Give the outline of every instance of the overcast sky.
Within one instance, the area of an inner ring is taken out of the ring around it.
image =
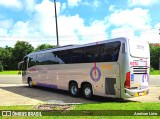
[[[159,33],[160,23],[160,0],[56,0],[57,8],[58,21],[58,25],[60,45],[77,44],[99,41],[112,38],[119,37],[127,37],[131,38],[145,40],[154,43],[160,43],[160,37]],[[17,40],[22,40],[30,42],[35,47],[40,44],[45,43],[56,45],[56,37],[54,4],[54,0],[0,0],[0,47],[13,46]]]

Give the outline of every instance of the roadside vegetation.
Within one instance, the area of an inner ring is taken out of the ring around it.
[[[154,71],[150,71],[150,75],[160,75],[160,70],[152,70]]]
[[[2,71],[1,70],[0,75],[18,75],[19,74],[20,76],[21,72],[21,71],[16,70],[14,71]]]

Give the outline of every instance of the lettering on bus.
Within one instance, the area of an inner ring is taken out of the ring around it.
[[[142,45],[137,45],[137,49],[144,50],[144,46]]]
[[[138,66],[138,62],[130,62],[130,65],[133,66]]]
[[[112,64],[102,64],[101,67],[102,70],[112,70]]]

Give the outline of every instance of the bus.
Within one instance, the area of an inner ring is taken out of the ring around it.
[[[119,98],[127,98],[140,96],[147,95],[149,92],[148,82],[149,80],[150,56],[149,43],[123,37],[118,38],[96,42],[86,44],[76,45],[71,45],[65,46],[33,52],[25,56],[23,61],[19,64],[22,64],[22,82],[28,84],[29,87],[40,86],[58,89],[64,90],[68,90],[71,96],[78,97],[81,93],[85,98],[90,99],[94,95],[106,97]]]

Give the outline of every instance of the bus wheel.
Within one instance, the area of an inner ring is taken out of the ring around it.
[[[83,90],[83,94],[86,99],[91,99],[93,96],[92,86],[91,85],[87,83],[87,84],[84,85]]]
[[[32,80],[33,79],[29,79],[28,81],[28,85],[31,89],[33,87]]]
[[[71,96],[76,97],[79,95],[79,91],[78,84],[74,82],[72,83],[71,83],[69,87],[69,91]]]

